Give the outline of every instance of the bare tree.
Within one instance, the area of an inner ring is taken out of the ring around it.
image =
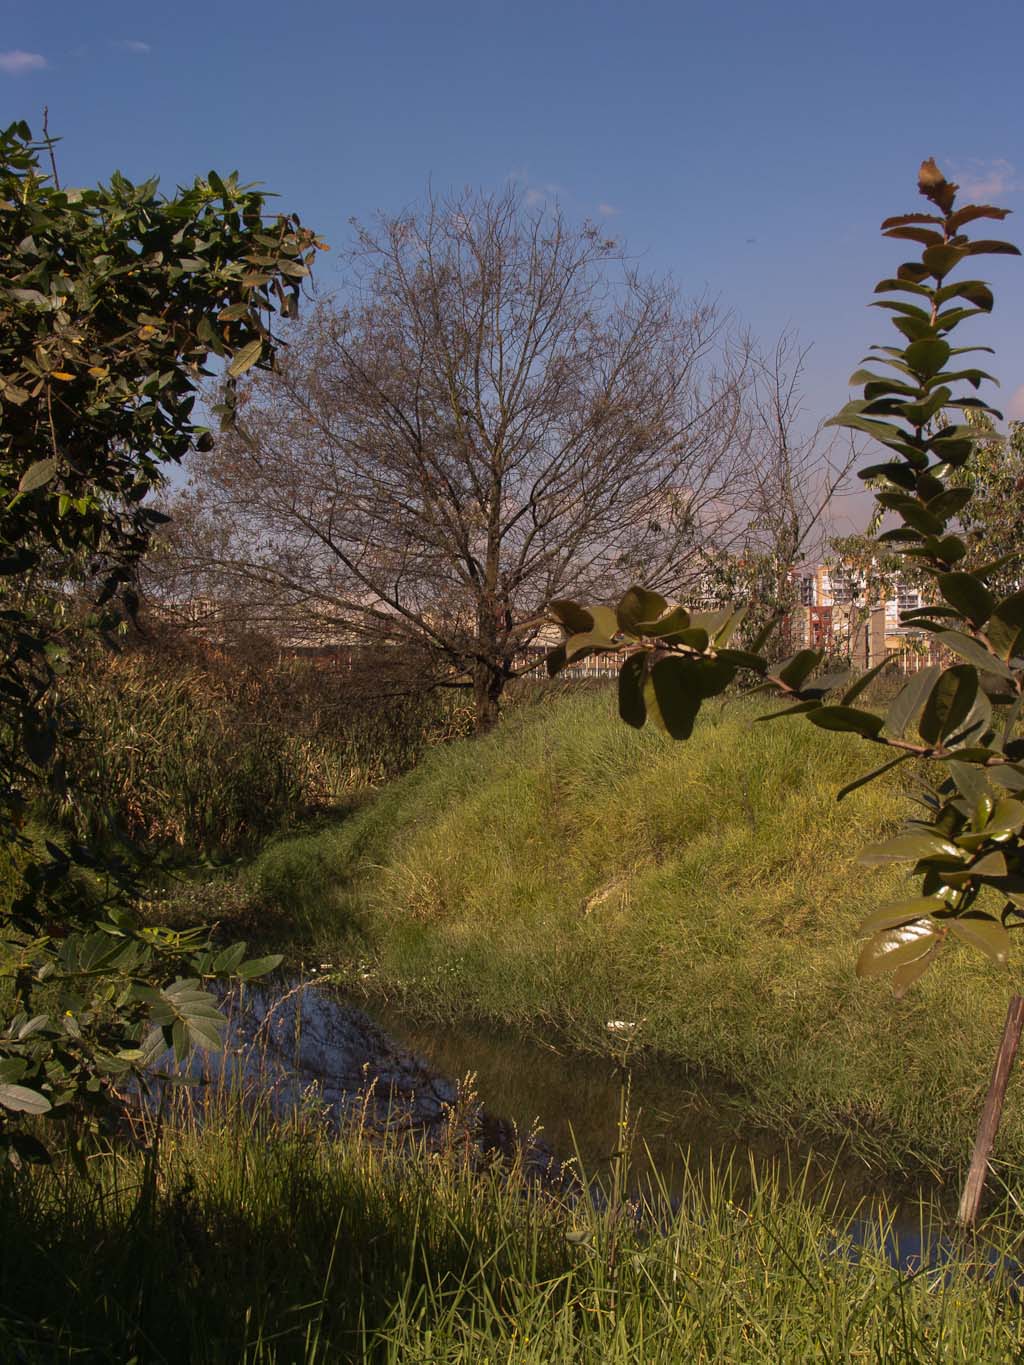
[[[303,633],[414,647],[429,661],[431,683],[472,687],[479,729],[493,724],[506,681],[522,670],[545,603],[562,595],[600,601],[634,577],[679,594],[698,576],[708,544],[724,547],[743,531],[759,478],[752,469],[745,392],[752,376],[750,345],[711,301],[683,302],[669,281],[646,278],[594,226],[570,227],[557,210],[531,208],[510,188],[494,196],[468,192],[359,230],[345,306],[324,303],[292,343],[274,374],[255,376],[240,400],[237,426],[194,471],[194,485],[180,506],[172,557],[192,573],[193,590]]]
[[[792,612],[800,603],[795,571],[802,562],[819,557],[829,539],[829,516],[835,497],[843,491],[859,458],[854,442],[834,434],[825,441],[821,427],[807,426],[801,383],[808,349],[791,329],[781,333],[771,351],[752,356],[752,379],[747,392],[749,453],[747,463],[750,478],[749,517],[739,548],[719,558],[720,597],[747,602],[746,631],[753,635],[773,619],[777,624],[773,648],[785,655],[792,651]]]

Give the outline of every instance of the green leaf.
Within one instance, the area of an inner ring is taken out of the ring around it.
[[[1002,659],[1007,660],[1020,652],[1021,633],[1024,629],[1024,591],[1018,591],[998,603],[993,609],[986,632],[987,637],[993,648]]]
[[[847,732],[854,732],[866,737],[874,738],[881,729],[883,724],[882,718],[875,714],[844,705],[818,707],[807,715],[810,722],[824,729]]]
[[[234,972],[244,957],[247,945],[244,940],[231,945],[216,956],[213,961],[212,966],[215,972],[229,975]]]
[[[956,749],[962,761],[967,761],[960,750],[976,749],[986,730],[990,728],[992,717],[992,703],[984,690],[980,687],[968,714],[955,730],[944,741],[948,750]],[[987,679],[980,679],[981,683]]]
[[[918,980],[933,964],[942,946],[942,939],[938,937],[929,950],[920,957],[897,968],[892,974],[891,983],[894,998],[901,999],[912,984]]]
[[[890,972],[921,959],[936,942],[937,936],[934,928],[929,921],[918,921],[878,934],[866,944],[859,957],[856,969],[857,975],[863,978],[871,978]]]
[[[29,493],[41,487],[53,479],[57,470],[57,461],[53,457],[34,462],[26,471],[19,482],[18,489],[19,493]]]
[[[791,689],[799,691],[803,683],[820,663],[824,655],[824,650],[802,649],[785,661],[776,671],[776,676]]]
[[[984,854],[977,862],[972,864],[969,871],[971,876],[1005,878],[1009,872],[1005,854],[997,849]]]
[[[669,643],[673,642],[675,636],[681,631],[689,628],[690,622],[690,615],[682,606],[678,606],[659,619],[638,623],[637,629],[641,634],[657,638],[665,638]]]
[[[949,761],[948,770],[959,792],[972,807],[989,795],[988,783],[982,770],[965,763]]]
[[[610,641],[618,632],[618,620],[615,612],[612,608],[602,605],[591,605],[586,608],[594,622],[593,629],[595,635],[599,635]]]
[[[995,606],[995,598],[974,574],[961,572],[950,572],[937,575],[937,583],[943,597],[974,625],[980,627],[988,620]]]
[[[937,834],[922,831],[897,836],[891,839],[866,846],[857,858],[858,863],[869,867],[894,862],[917,861],[927,859],[933,859],[953,865],[962,864],[964,860],[963,851],[950,841]]]
[[[12,1084],[0,1084],[0,1106],[16,1112],[31,1114],[42,1114],[52,1110],[51,1102],[42,1094],[23,1086]]]
[[[668,604],[665,598],[638,585],[634,585],[622,597],[616,609],[617,621],[620,628],[628,633],[639,634],[637,627],[642,623],[654,622],[665,613]]]
[[[938,633],[936,637],[939,642],[967,660],[976,667],[1006,679],[1013,680],[1015,675],[1003,661],[988,651],[980,642],[957,631],[946,630]]]
[[[946,908],[946,903],[942,897],[919,897],[904,901],[891,903],[877,909],[860,924],[857,931],[858,936],[872,935],[932,916]]]
[[[985,835],[992,839],[1003,834],[1019,832],[1024,822],[1024,802],[1007,797],[1001,799],[996,803],[989,820],[984,829]]]
[[[888,733],[895,738],[901,738],[927,700],[942,671],[940,666],[932,665],[914,674],[897,695],[889,707],[885,717],[885,727]]]
[[[629,656],[624,662],[620,670],[618,680],[618,700],[620,717],[628,724],[637,729],[642,728],[646,720],[646,706],[644,700],[644,683],[646,671],[647,652],[640,652]]]
[[[236,973],[242,980],[247,981],[274,971],[281,963],[284,955],[278,954],[274,954],[256,959],[251,959],[241,964]]]
[[[956,665],[945,670],[932,689],[918,724],[919,733],[928,744],[934,745],[955,731],[967,717],[975,701],[978,690],[977,672],[969,665]],[[944,631],[939,636],[952,634]]]
[[[258,338],[240,349],[234,356],[226,371],[231,378],[237,378],[257,363],[263,352],[263,340]]]
[[[710,641],[708,633],[704,628],[692,626],[672,635],[670,643],[680,645],[684,645],[699,652],[706,650]]]
[[[990,767],[987,771],[991,780],[1002,786],[1014,791],[1024,791],[1024,767],[1017,764],[998,764]]]
[[[549,651],[546,657],[546,671],[549,678],[553,678],[566,667],[568,661],[564,643]]]
[[[664,728],[671,737],[678,740],[689,738],[703,698],[703,694],[697,661],[681,657],[668,657],[655,663],[650,673],[658,708]]]
[[[950,358],[950,345],[940,338],[922,338],[911,343],[905,350],[906,362],[915,373],[927,380],[938,374]]]
[[[1003,925],[992,917],[981,912],[971,911],[961,916],[952,918],[944,922],[957,938],[984,953],[999,967],[1007,964],[1011,944],[1010,937]]]
[[[947,274],[963,259],[967,253],[964,249],[948,245],[927,247],[922,254],[922,260],[927,272],[939,280]]]
[[[767,667],[767,661],[763,656],[749,651],[727,648],[716,650],[718,659],[723,660],[737,668],[745,668],[761,674],[765,674]]]
[[[549,603],[549,610],[552,615],[573,634],[584,634],[594,629],[594,620],[590,613],[574,601],[564,600],[554,600]]]

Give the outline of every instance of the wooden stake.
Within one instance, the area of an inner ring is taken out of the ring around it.
[[[965,1227],[974,1227],[988,1169],[988,1163],[994,1140],[1000,1121],[1010,1074],[1024,1027],[1024,996],[1013,996],[1010,1001],[1001,1041],[974,1145],[970,1168],[963,1189],[958,1212],[958,1222]]]

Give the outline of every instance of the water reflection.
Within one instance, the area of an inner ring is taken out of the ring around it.
[[[646,1069],[631,1075],[607,1061],[567,1054],[491,1030],[424,1025],[386,1008],[365,1009],[318,983],[247,987],[243,998],[225,998],[230,1023],[225,1051],[218,1055],[195,1054],[184,1069],[209,1092],[217,1091],[209,1082],[240,1084],[278,1115],[312,1105],[331,1122],[340,1123],[357,1111],[362,1122],[382,1128],[404,1125],[430,1140],[441,1134],[459,1097],[479,1147],[523,1151],[530,1169],[556,1181],[562,1161],[594,1177],[607,1179],[614,1160],[621,1160],[623,1105],[633,1134],[627,1192],[640,1196],[653,1186],[674,1201],[691,1175],[719,1171],[731,1160],[737,1199],[749,1191],[758,1174],[770,1170],[812,1200],[824,1191],[849,1235],[844,1253],[866,1241],[883,1246],[890,1261],[912,1270],[920,1266],[925,1245],[929,1265],[941,1265],[952,1244],[926,1217],[951,1226],[950,1192],[928,1182],[893,1184],[865,1163],[841,1152],[825,1159],[805,1144],[741,1129],[734,1100],[725,1089]]]

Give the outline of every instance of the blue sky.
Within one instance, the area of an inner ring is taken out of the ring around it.
[[[66,182],[88,183],[119,169],[134,179],[159,173],[167,189],[213,167],[264,182],[334,245],[345,244],[349,218],[398,209],[421,197],[429,177],[436,190],[473,184],[495,189],[514,176],[532,196],[556,195],[569,217],[600,219],[652,270],[670,271],[685,291],[716,294],[766,341],[790,324],[812,348],[806,378],[808,421],[825,416],[847,399],[846,379],[870,341],[887,340],[883,314],[865,307],[875,280],[903,259],[898,245],[878,236],[880,218],[921,206],[913,186],[919,161],[929,154],[967,189],[1023,214],[1008,221],[1007,235],[1024,243],[1024,2],[1009,0],[946,3],[716,0],[589,0],[441,0],[379,4],[310,0],[301,6],[185,0],[158,6],[109,0],[16,7],[7,0],[0,36],[0,118],[27,118],[36,131],[47,103]],[[1024,262],[991,257],[983,271],[997,290],[997,315],[977,337],[998,349],[992,367],[1004,384],[996,405],[1024,417]],[[323,257],[323,283],[334,286],[340,261]]]

